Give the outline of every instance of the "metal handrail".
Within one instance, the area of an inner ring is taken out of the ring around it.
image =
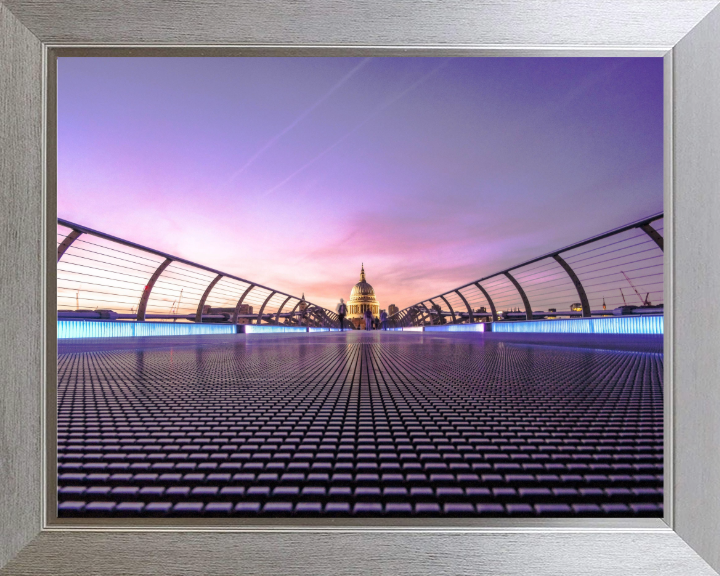
[[[585,290],[575,271],[560,254],[588,245],[633,229],[640,229],[650,238],[659,250],[663,250],[663,238],[650,224],[664,217],[664,213],[660,212],[652,215],[563,247],[454,288],[440,294],[425,299],[403,309],[388,318],[392,323],[406,325],[410,322],[414,325],[424,322],[436,315],[453,317],[453,323],[467,320],[471,321],[476,317],[492,317],[494,321],[499,319],[490,295],[480,283],[503,275],[509,280],[516,290],[525,307],[525,311],[510,313],[511,317],[525,316],[528,320],[536,316],[548,316],[552,314],[544,312],[534,313],[521,284],[510,272],[547,259],[554,259],[568,276],[575,288],[582,307],[582,312],[573,311],[567,312],[554,312],[559,315],[590,317],[599,313],[611,314],[612,311],[591,311]],[[492,314],[472,312],[471,307],[459,290],[473,286],[479,290],[492,308]],[[453,309],[445,297],[456,292],[469,311],[469,313]],[[423,303],[429,302],[433,304],[435,299],[442,299],[450,312],[431,310]]]
[[[202,305],[214,285],[219,279],[224,277],[248,284],[249,289],[261,288],[270,292],[259,314],[252,315],[259,322],[263,316],[263,311],[271,296],[278,294],[286,297],[286,301],[291,298],[307,303],[306,312],[315,309],[331,313],[332,312],[305,299],[277,290],[268,287],[222,271],[127,240],[58,217],[56,222],[72,231],[58,247],[58,262],[77,238],[84,234],[94,236],[118,244],[161,257],[165,259],[152,276],[141,298],[137,319],[142,320],[145,316],[144,306],[147,301],[154,282],[171,262],[178,262],[216,275],[203,296],[197,313],[193,315],[197,321],[202,321]],[[318,322],[334,325],[339,323],[334,321],[331,315],[324,314],[316,316]],[[152,317],[160,316],[164,317],[169,315],[148,314]],[[175,316],[180,319],[188,316],[181,314]],[[271,314],[279,319],[280,314]],[[128,317],[124,313],[121,317]]]

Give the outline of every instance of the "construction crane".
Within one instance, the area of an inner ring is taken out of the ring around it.
[[[629,278],[622,270],[621,272],[625,278],[631,286],[640,300],[641,302],[641,306],[651,306],[651,304],[648,299],[649,295],[649,291],[646,295],[645,299],[642,298],[642,297]]]

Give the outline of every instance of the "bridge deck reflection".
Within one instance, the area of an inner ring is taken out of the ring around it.
[[[662,516],[663,441],[662,336],[353,332],[345,333],[201,336],[67,340],[58,344],[58,410],[59,516],[129,516]]]

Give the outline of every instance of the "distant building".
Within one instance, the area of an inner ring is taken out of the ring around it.
[[[369,309],[374,317],[379,317],[379,303],[375,295],[373,287],[366,281],[364,269],[364,265],[361,266],[360,280],[352,289],[348,303],[347,302],[348,312],[346,318],[358,329],[364,328],[364,312]]]
[[[245,318],[241,316],[246,315],[253,315],[253,306],[245,304],[241,304],[239,308],[238,315],[238,324],[250,324],[253,320],[253,318]]]
[[[387,314],[388,312],[388,316],[393,316],[393,315],[398,313],[399,311],[398,307],[394,304],[389,304]]]
[[[216,319],[203,319],[203,322],[221,322],[230,321],[232,316],[235,312],[235,308],[223,307],[212,307],[208,305],[203,305],[202,315],[224,315],[226,320]],[[241,316],[246,316],[253,315],[253,306],[242,303],[238,309],[238,324],[251,324],[254,318],[244,318]]]
[[[582,305],[579,303],[572,303],[570,307],[570,311],[577,312],[582,312]]]

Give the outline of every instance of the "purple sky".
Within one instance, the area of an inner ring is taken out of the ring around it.
[[[363,263],[383,309],[390,303],[403,307],[534,256],[662,210],[662,58],[60,58],[58,66],[58,216],[297,295],[303,291],[312,302],[332,308],[339,297],[348,298]]]

